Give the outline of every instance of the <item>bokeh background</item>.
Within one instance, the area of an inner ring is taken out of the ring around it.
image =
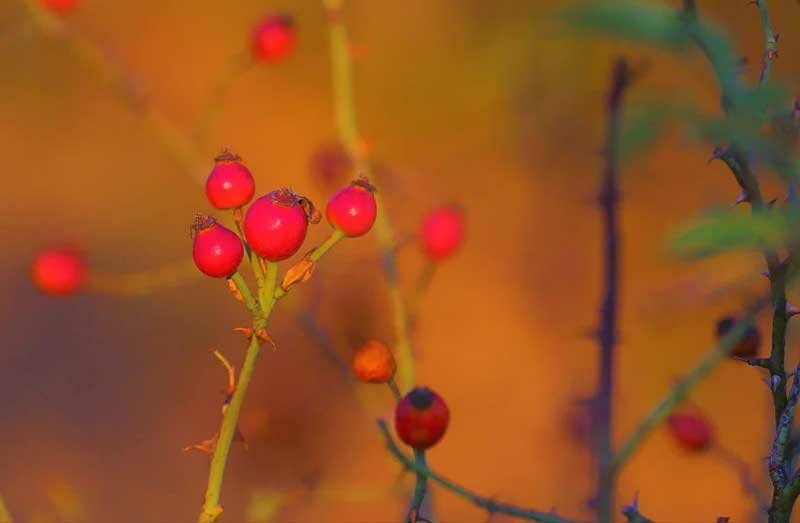
[[[612,58],[622,53],[645,68],[628,101],[692,99],[713,112],[719,107],[716,85],[705,63],[695,52],[677,56],[607,40],[577,38],[553,16],[566,2],[460,0],[385,2],[352,0],[344,14],[354,42],[358,120],[374,154],[385,167],[382,193],[404,246],[399,253],[404,285],[410,291],[423,262],[413,240],[422,214],[433,206],[457,201],[466,210],[468,235],[461,253],[441,266],[421,301],[414,333],[418,380],[444,395],[453,417],[446,439],[428,454],[433,468],[489,496],[588,520],[592,473],[574,404],[593,390],[597,348],[590,338],[600,298],[600,223],[594,200],[601,166],[603,103]],[[0,230],[0,490],[19,521],[168,523],[196,518],[205,486],[208,458],[180,451],[183,446],[209,437],[217,428],[224,373],[208,352],[213,346],[240,362],[245,343],[230,330],[247,319],[221,282],[193,275],[188,228],[193,211],[210,212],[201,184],[207,172],[177,163],[141,112],[127,103],[89,66],[76,59],[60,37],[44,35],[31,24],[21,1],[0,2],[0,135],[2,223]],[[391,397],[383,388],[351,384],[302,319],[311,306],[344,360],[359,341],[375,336],[393,342],[387,298],[372,235],[337,246],[309,285],[294,291],[273,317],[270,330],[280,349],[263,354],[242,416],[250,450],[233,449],[222,499],[230,522],[399,522],[411,477],[397,483],[398,467],[385,451],[373,419],[391,413]],[[319,2],[243,0],[234,3],[88,0],[65,23],[103,49],[107,59],[131,73],[156,110],[190,136],[230,58],[245,49],[250,28],[260,16],[281,9],[295,17],[299,45],[291,58],[277,65],[255,67],[235,80],[203,150],[210,161],[222,145],[234,148],[254,171],[260,194],[286,184],[322,204],[331,193],[310,176],[309,160],[320,147],[335,140],[326,20]],[[733,202],[738,190],[722,163],[706,164],[710,149],[673,132],[626,166],[622,181],[624,244],[616,429],[618,441],[712,344],[715,319],[739,306],[759,282],[760,258],[754,254],[692,264],[669,253],[664,244],[670,232],[704,209]],[[629,502],[638,491],[643,510],[663,521],[710,521],[722,514],[741,522],[754,511],[736,470],[716,451],[689,455],[661,429],[650,437],[621,476],[618,499]],[[763,471],[771,416],[768,396],[759,371],[727,361],[693,393],[684,408],[706,412],[715,424],[717,445],[741,458],[767,493]],[[184,264],[182,282],[140,295],[83,294],[66,300],[44,297],[28,281],[28,264],[39,248],[66,243],[81,245],[94,272],[121,274]],[[700,9],[734,34],[751,79],[758,75],[762,40],[757,11],[744,0],[705,0]],[[773,24],[781,36],[774,76],[792,83],[800,72],[796,1],[772,0]],[[441,522],[484,522],[489,516],[434,486],[434,504]],[[326,223],[312,231],[309,246],[326,237]]]

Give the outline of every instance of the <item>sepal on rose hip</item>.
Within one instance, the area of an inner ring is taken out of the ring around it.
[[[226,278],[236,272],[243,258],[244,252],[241,240],[234,232],[219,224],[213,217],[196,214],[192,228],[193,234],[193,258],[198,269],[208,276],[219,278]]]
[[[429,388],[425,387],[417,387],[404,396],[396,405],[395,414],[395,429],[400,439],[413,448],[420,450],[428,449],[437,443],[444,435],[449,424],[450,413],[448,407],[440,396]]]

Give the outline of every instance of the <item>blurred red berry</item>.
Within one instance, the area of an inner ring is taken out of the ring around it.
[[[353,357],[352,365],[355,376],[360,381],[368,383],[387,383],[393,378],[396,370],[396,363],[393,355],[390,349],[383,343],[377,340],[371,339],[366,342],[357,349]]]
[[[207,179],[206,186],[206,194],[210,203],[217,209],[232,209],[244,206],[252,199],[255,191],[255,183],[252,175],[248,168],[242,163],[240,157],[227,150],[215,158],[215,165]]]
[[[270,15],[263,18],[258,22],[251,35],[251,46],[254,57],[258,60],[264,62],[277,62],[286,57],[295,48],[295,33],[293,19],[286,15]]]
[[[349,237],[358,237],[368,232],[374,223],[377,212],[376,200],[373,193],[375,189],[369,183],[366,177],[362,177],[333,195],[329,201],[326,210],[326,215],[331,226],[342,231]]]
[[[421,235],[422,248],[425,254],[433,261],[441,261],[453,255],[461,245],[463,234],[463,214],[457,207],[442,207],[429,212],[423,220]]]
[[[729,352],[730,355],[739,357],[748,358],[755,357],[758,355],[761,343],[761,337],[759,329],[754,325],[750,325],[745,332],[743,336]],[[736,324],[737,318],[733,316],[725,316],[717,322],[716,331],[718,339],[723,338]]]
[[[675,440],[688,450],[695,451],[699,451],[704,450],[710,446],[713,438],[713,431],[709,422],[702,416],[697,414],[681,413],[677,413],[669,416],[667,421],[670,432]]]
[[[44,8],[53,12],[60,13],[65,13],[71,11],[75,9],[79,6],[79,0],[41,0],[41,3]]]
[[[307,200],[288,189],[283,187],[257,199],[248,209],[244,222],[244,233],[251,248],[260,256],[271,261],[280,261],[293,255],[301,246],[305,238],[309,221],[309,217],[305,204]]]
[[[339,187],[350,177],[354,169],[354,162],[344,147],[339,144],[335,143],[321,147],[313,153],[310,160],[310,172],[313,182],[326,192]]]
[[[62,249],[51,249],[40,252],[33,261],[31,268],[31,277],[33,282],[40,291],[53,296],[62,296],[72,294],[80,290],[85,283],[87,270],[85,262],[80,253],[73,249],[64,248]]]
[[[395,429],[400,439],[413,448],[420,450],[428,449],[437,443],[445,434],[449,421],[449,409],[441,397],[429,388],[425,387],[416,387],[398,402],[395,412]]]
[[[199,270],[208,276],[219,278],[231,276],[238,268],[242,260],[244,252],[241,240],[234,232],[219,224],[211,217],[198,215],[193,226],[194,235],[193,254],[194,261]]]

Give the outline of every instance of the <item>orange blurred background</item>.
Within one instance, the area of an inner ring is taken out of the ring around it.
[[[601,164],[603,103],[612,58],[622,53],[647,69],[630,93],[629,105],[657,98],[689,97],[713,112],[718,106],[718,90],[705,62],[693,52],[678,56],[605,40],[579,40],[553,18],[554,10],[567,3],[503,0],[373,2],[352,0],[344,10],[356,51],[356,91],[360,128],[389,174],[381,190],[400,238],[413,238],[421,216],[432,206],[458,201],[467,211],[468,235],[462,253],[440,267],[421,305],[414,335],[418,380],[443,394],[453,414],[448,435],[428,456],[432,468],[488,496],[588,520],[592,480],[589,454],[571,432],[574,400],[592,394],[597,348],[586,333],[595,326],[600,294],[600,222],[594,200]],[[224,373],[208,352],[212,346],[241,362],[245,342],[230,330],[247,320],[222,283],[190,273],[185,283],[140,296],[84,294],[72,299],[46,298],[28,280],[29,260],[43,247],[68,242],[81,244],[93,270],[109,274],[142,271],[190,259],[189,225],[193,211],[212,212],[201,187],[206,171],[187,173],[164,148],[146,121],[70,53],[58,37],[44,36],[31,26],[21,2],[0,3],[0,134],[2,214],[0,272],[0,490],[19,522],[191,522],[202,502],[209,460],[179,449],[209,436],[217,429]],[[343,359],[364,338],[393,339],[387,296],[372,237],[343,242],[324,261],[311,284],[298,289],[278,308],[269,328],[280,349],[262,355],[244,410],[242,426],[251,448],[233,450],[224,487],[225,522],[284,522],[399,522],[408,497],[390,491],[399,469],[383,445],[373,419],[392,413],[388,389],[348,383],[299,318],[318,296],[320,318]],[[223,145],[243,156],[256,176],[259,195],[285,184],[323,204],[329,195],[308,175],[311,155],[335,139],[325,15],[320,3],[242,0],[234,3],[87,0],[65,20],[137,79],[155,108],[189,136],[228,60],[243,50],[252,24],[263,14],[283,9],[295,18],[299,45],[289,61],[255,67],[234,82],[205,150],[209,162]],[[623,285],[615,431],[619,442],[662,394],[712,346],[715,319],[745,302],[741,286],[720,296],[708,291],[743,280],[745,289],[761,288],[759,256],[745,255],[692,264],[667,253],[668,233],[705,208],[734,201],[738,188],[722,163],[706,164],[711,149],[673,133],[625,167],[623,186]],[[712,521],[721,514],[742,521],[754,511],[735,470],[715,453],[688,455],[658,429],[629,463],[620,480],[618,502],[629,502],[638,491],[643,512],[661,521]],[[758,370],[727,361],[691,395],[691,406],[712,416],[719,445],[746,461],[767,493],[764,471],[771,417],[769,397]],[[743,55],[749,57],[748,78],[758,75],[762,39],[756,9],[743,1],[705,0],[700,11],[732,31]],[[800,43],[791,29],[800,7],[791,0],[772,0],[773,25],[782,36],[774,76],[792,82],[800,72]],[[434,486],[434,507],[442,522],[483,522],[488,515]],[[403,281],[410,292],[423,261],[413,243],[399,254]],[[323,241],[327,224],[314,228],[308,246]]]

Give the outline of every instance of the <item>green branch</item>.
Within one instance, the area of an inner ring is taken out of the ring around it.
[[[433,471],[424,464],[405,454],[397,445],[391,436],[386,420],[378,419],[377,424],[385,439],[389,452],[395,456],[400,462],[413,471],[439,484],[450,491],[492,514],[502,514],[526,520],[547,523],[573,523],[572,520],[560,517],[553,513],[549,513],[527,508],[520,507],[479,495],[447,479]]]

